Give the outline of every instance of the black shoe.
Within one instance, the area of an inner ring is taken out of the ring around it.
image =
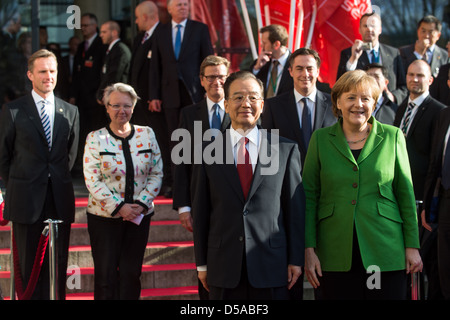
[[[162,188],[162,192],[161,192],[164,197],[166,198],[170,198],[174,197],[172,195],[172,188],[168,186],[166,186]]]

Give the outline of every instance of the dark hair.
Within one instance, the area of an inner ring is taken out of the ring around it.
[[[277,41],[280,41],[281,45],[286,46],[288,42],[288,34],[286,28],[280,25],[275,24],[271,24],[260,29],[260,33],[268,32],[269,34],[269,40],[272,44]]]
[[[387,68],[382,65],[379,63],[372,63],[366,66],[365,66],[364,70],[367,71],[370,69],[374,68],[381,69],[383,75],[387,80],[388,76],[388,72]]]
[[[92,20],[91,21],[93,20],[95,23],[96,24],[98,25],[98,20],[95,14],[91,13],[86,13],[81,16],[82,17],[88,17]]]
[[[438,32],[441,32],[442,28],[442,26],[441,21],[434,16],[432,15],[428,15],[424,17],[419,21],[417,26],[417,30],[419,29],[421,24],[424,23],[434,23]]]
[[[260,93],[262,98],[263,96],[264,98],[264,86],[261,80],[257,78],[256,77],[253,73],[247,71],[243,71],[241,70],[230,74],[224,84],[224,89],[225,97],[226,101],[229,97],[229,90],[232,83],[236,80],[241,80],[252,79],[256,81],[260,87],[261,91]]]
[[[289,64],[291,68],[292,68],[295,58],[300,55],[312,55],[316,61],[317,65],[318,70],[319,69],[321,64],[321,60],[319,55],[315,50],[308,48],[299,48],[293,52],[289,58]]]
[[[362,15],[360,19],[360,24],[361,26],[361,22],[363,19],[364,18],[374,16],[372,17],[377,17],[380,21],[381,24],[381,17],[374,11],[373,11],[370,13],[368,12]]]

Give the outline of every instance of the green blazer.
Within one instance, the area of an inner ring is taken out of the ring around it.
[[[381,271],[405,270],[405,247],[419,248],[418,227],[414,193],[404,135],[398,128],[383,124],[371,117],[368,122],[374,125],[356,162],[346,141],[342,128],[342,118],[333,126],[317,130],[312,135],[305,161],[303,173],[303,181],[307,200],[306,209],[306,247],[315,247],[323,271],[347,271],[351,269],[353,231],[356,230],[362,259],[365,268],[372,265],[377,265]]]

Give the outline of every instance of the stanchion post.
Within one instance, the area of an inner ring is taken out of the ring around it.
[[[63,222],[60,220],[55,220],[49,219],[44,222],[49,224],[49,261],[50,283],[50,300],[59,300],[58,283],[58,253],[57,249],[58,231],[58,224]]]
[[[14,223],[10,222],[10,300],[15,300],[15,283],[14,264],[13,245],[13,224]]]

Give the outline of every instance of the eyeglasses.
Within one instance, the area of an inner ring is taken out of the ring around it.
[[[257,103],[259,100],[263,100],[263,98],[257,95],[235,95],[230,98],[231,101],[236,104],[243,104],[241,103],[248,99],[251,105],[253,105]]]
[[[211,75],[205,76],[207,75],[203,75],[204,79],[205,77],[207,81],[212,83],[213,82],[217,79],[221,81],[225,81],[227,77],[226,75]]]
[[[126,110],[130,110],[134,107],[130,105],[123,105],[115,104],[113,105],[108,103],[108,107],[109,106],[114,110],[118,110],[122,107]]]

